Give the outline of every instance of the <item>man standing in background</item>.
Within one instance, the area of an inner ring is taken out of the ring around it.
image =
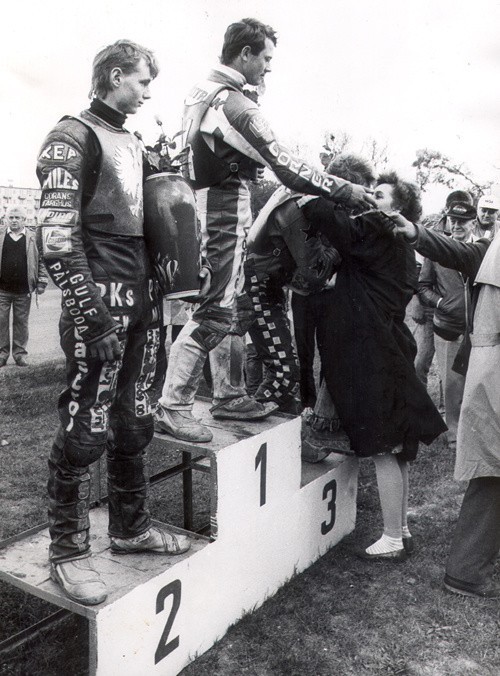
[[[452,370],[452,366],[461,344],[466,327],[466,281],[460,271],[447,268],[428,259],[424,259],[419,278],[419,299],[425,307],[433,308],[433,336],[439,372],[443,390],[446,423],[448,428],[447,437],[449,448],[454,451],[456,447],[457,429],[465,382],[464,376]],[[454,201],[447,210],[446,216],[450,226],[450,236],[457,241],[464,242],[470,241],[476,214],[475,208],[470,204]]]
[[[494,195],[484,195],[478,200],[477,211],[477,217],[473,235],[476,239],[483,237],[493,238],[496,232],[497,217],[500,210],[500,198]]]
[[[7,211],[6,218],[8,225],[0,230],[0,367],[6,366],[11,351],[16,365],[23,367],[29,365],[26,360],[29,335],[29,317],[33,292],[39,295],[44,293],[48,280],[44,266],[36,244],[36,234],[26,227],[26,212],[22,206],[12,206]],[[12,308],[12,342],[10,338],[10,318]]]

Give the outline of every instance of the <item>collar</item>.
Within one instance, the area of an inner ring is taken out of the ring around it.
[[[106,122],[117,128],[122,128],[125,123],[127,116],[113,108],[100,99],[95,97],[91,102],[89,108],[92,113]]]
[[[245,76],[238,71],[228,66],[221,64],[217,64],[211,71],[221,75],[222,75],[224,79],[230,80],[231,84],[235,84],[241,89],[247,82]]]
[[[18,239],[22,236],[26,234],[26,226],[23,226],[21,230],[17,232],[12,231],[11,227],[9,225],[7,228],[7,233],[11,235],[14,239]]]

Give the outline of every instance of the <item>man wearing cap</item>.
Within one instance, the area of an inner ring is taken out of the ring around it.
[[[20,206],[11,206],[6,214],[7,228],[0,228],[0,367],[6,366],[11,350],[16,365],[23,367],[29,365],[26,360],[31,299],[33,293],[42,294],[45,290],[48,279],[42,260],[37,248],[35,232],[26,228],[26,210]],[[13,316],[12,325],[12,345],[10,338],[10,319],[11,307]]]
[[[498,215],[500,208],[500,198],[494,195],[483,195],[480,199],[477,206],[477,218],[473,232],[473,236],[476,238],[487,237],[492,240],[496,232],[496,224]]]
[[[426,258],[423,263],[420,274],[418,295],[423,306],[433,308],[433,328],[436,357],[443,390],[445,410],[445,420],[448,427],[447,439],[450,449],[456,449],[456,438],[465,380],[464,376],[453,371],[452,367],[462,341],[466,326],[466,307],[465,280],[461,272],[447,268]],[[450,237],[461,242],[471,241],[471,234],[474,226],[475,208],[466,202],[452,202],[445,213],[447,223],[450,229]]]
[[[433,325],[434,308],[423,305],[417,293],[410,302],[407,309],[407,315],[414,325],[410,324],[417,346],[417,355],[415,359],[415,369],[420,380],[427,386],[428,375],[435,353]],[[473,201],[471,194],[464,190],[454,190],[448,194],[443,211],[438,221],[431,217],[423,220],[422,225],[432,230],[443,234],[450,235],[451,227],[447,214],[450,206],[453,202],[463,202],[472,205]],[[423,257],[416,252],[417,266],[421,269],[424,261]]]

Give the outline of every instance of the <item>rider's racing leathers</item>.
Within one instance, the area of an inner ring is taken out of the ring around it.
[[[38,159],[37,171],[42,189],[39,217],[41,244],[48,272],[62,291],[61,342],[67,361],[67,387],[59,398],[60,423],[49,461],[49,513],[51,540],[50,557],[54,562],[89,555],[89,508],[90,480],[88,466],[108,450],[109,534],[121,537],[137,536],[149,530],[150,518],[146,505],[147,481],[144,471],[144,450],[152,437],[153,426],[147,391],[153,377],[159,337],[158,299],[143,238],[142,185],[143,180],[142,153],[136,137],[123,128],[124,116],[95,99],[90,108],[78,117],[64,117],[45,138]],[[122,349],[122,358],[103,362],[88,355],[89,345],[115,331]]]

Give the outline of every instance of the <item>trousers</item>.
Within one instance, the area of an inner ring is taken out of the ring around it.
[[[331,291],[326,290],[321,292],[303,296],[293,292],[291,305],[293,313],[294,333],[300,368],[300,388],[301,400],[304,407],[314,408],[317,398],[316,383],[314,373],[314,364],[318,335],[317,328],[325,313],[325,306],[331,302]],[[320,382],[322,377],[320,372]]]
[[[159,339],[159,307],[153,282],[130,288],[123,284],[122,293],[130,305],[110,309],[119,326],[117,334],[122,350],[121,359],[102,362],[87,355],[87,348],[80,338],[70,317],[63,312],[60,323],[61,342],[66,358],[67,387],[59,397],[58,409],[60,422],[49,458],[49,530],[51,538],[49,556],[52,561],[58,562],[88,555],[90,551],[89,516],[90,488],[89,466],[103,455],[107,454],[109,510],[109,534],[118,537],[134,537],[147,531],[150,525],[150,516],[147,505],[148,481],[145,469],[145,449],[152,438],[154,429],[148,394],[154,375]]]
[[[500,477],[481,477],[470,480],[468,487],[464,496],[446,566],[446,574],[453,580],[475,587],[481,587],[487,585],[490,581],[496,559],[500,551]]]
[[[9,358],[12,348],[12,355],[14,360],[27,355],[27,347],[29,336],[29,316],[31,305],[31,294],[18,294],[0,290],[0,360]],[[10,334],[10,316],[12,312],[12,342]]]
[[[246,290],[251,300],[256,319],[249,329],[249,333],[257,352],[262,358],[264,365],[264,376],[254,395],[257,401],[264,402],[269,401],[278,403],[283,409],[298,395],[299,365],[293,344],[289,320],[288,321],[286,297],[282,287],[265,281],[258,282],[257,277],[253,275],[251,267],[247,267]]]
[[[435,334],[434,338],[435,352],[442,385],[445,410],[445,419],[448,429],[447,435],[448,439],[448,443],[452,446],[456,445],[458,424],[465,384],[465,377],[455,372],[452,368],[453,363],[461,344],[462,336],[453,341],[448,341]]]
[[[205,327],[193,319],[189,319],[171,346],[165,380],[159,402],[161,406],[174,410],[191,410],[199,387],[205,363],[208,355],[210,363],[214,405],[246,394],[244,371],[245,345],[243,336],[236,333],[228,333],[216,336],[221,339],[210,348],[206,341],[200,341],[198,337]]]

